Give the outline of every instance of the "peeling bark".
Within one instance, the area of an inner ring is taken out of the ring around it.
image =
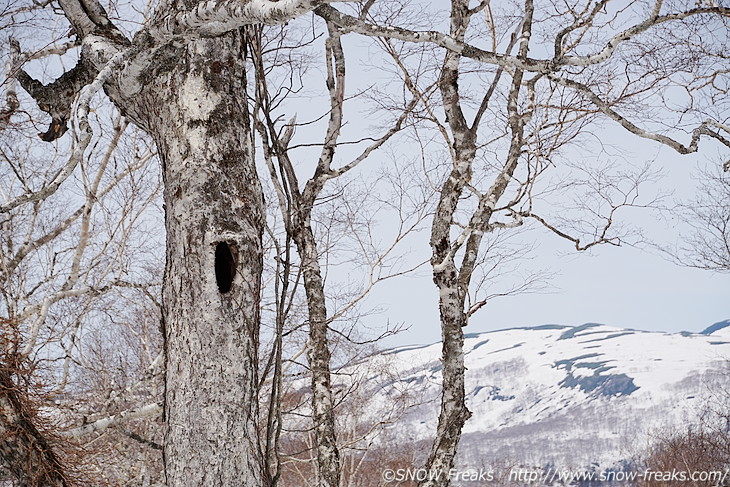
[[[127,83],[139,83],[138,74],[128,69],[139,59],[131,58],[104,87],[116,105],[155,138],[163,165],[166,210],[167,258],[163,296],[163,317],[165,328],[166,386],[164,411],[166,423],[164,458],[168,485],[261,486],[261,472],[257,428],[257,362],[259,311],[259,291],[262,262],[263,201],[251,150],[245,99],[245,67],[241,32],[235,32],[218,38],[191,42],[182,47],[160,46],[155,51],[157,64],[145,73],[145,85],[131,98],[125,96]],[[91,32],[84,40],[84,53],[98,48],[96,55],[87,57],[103,63],[110,54],[123,52],[126,43],[115,43],[115,36],[99,39],[94,35],[110,27],[74,17],[77,30]],[[223,294],[217,285],[216,246],[224,241],[239,257],[229,270],[229,291]],[[77,87],[68,76],[49,86]],[[67,15],[82,15],[72,2],[64,2],[69,9]],[[89,16],[101,15],[91,8]],[[98,64],[90,72],[103,70]],[[38,85],[35,94],[44,94]]]
[[[242,34],[234,33],[221,38],[197,41],[180,50],[178,62],[167,71],[163,69],[143,93],[151,108],[145,124],[150,128],[162,156],[166,207],[167,261],[163,291],[163,312],[167,366],[165,404],[166,433],[164,454],[168,485],[253,486],[262,485],[257,430],[257,384],[260,280],[262,269],[262,231],[264,222],[262,193],[250,149],[248,119],[244,98],[239,95],[246,89]],[[218,245],[223,242],[237,258],[226,263],[229,281],[225,290],[219,287],[216,257]]]
[[[257,383],[260,282],[262,269],[263,195],[255,170],[246,103],[245,62],[243,33],[236,28],[259,21],[283,22],[318,6],[322,1],[250,2],[244,8],[183,0],[166,2],[132,43],[109,21],[103,7],[94,0],[60,0],[60,5],[82,41],[82,63],[54,83],[44,86],[21,74],[21,83],[43,106],[52,109],[53,125],[44,139],[51,140],[61,135],[70,111],[70,103],[83,85],[96,76],[111,59],[124,52],[125,60],[103,87],[123,114],[154,137],[163,165],[167,243],[163,303],[166,369],[164,458],[167,485],[262,486],[262,467],[257,430],[258,410]],[[211,34],[211,21],[222,29]],[[230,22],[214,21],[221,14]]]

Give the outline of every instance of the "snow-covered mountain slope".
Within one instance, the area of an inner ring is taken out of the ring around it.
[[[683,333],[672,334],[621,329],[590,323],[575,327],[555,325],[513,329],[467,335],[465,342],[467,377],[467,404],[473,415],[464,428],[459,463],[476,468],[500,460],[536,465],[554,464],[569,467],[578,467],[596,463],[607,465],[630,457],[649,443],[648,434],[660,427],[678,423],[696,414],[712,388],[729,382],[727,371],[730,358],[730,320],[716,324],[699,334]],[[383,366],[391,371],[387,380],[371,372],[364,378],[372,406],[362,413],[377,415],[379,410],[406,390],[414,404],[385,433],[389,444],[422,444],[426,451],[435,428],[440,394],[440,348],[438,344],[399,348],[386,351],[369,359],[367,371]]]

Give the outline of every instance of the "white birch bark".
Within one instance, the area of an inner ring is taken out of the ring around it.
[[[273,22],[287,21],[322,2],[252,2],[210,39],[200,37],[210,35],[195,18],[206,19],[217,6],[205,3],[202,16],[193,2],[167,2],[148,28],[129,42],[108,19],[101,5],[93,1],[61,0],[61,7],[83,41],[83,58],[76,73],[98,73],[124,52],[125,61],[105,83],[106,92],[121,111],[155,139],[163,165],[167,242],[162,312],[165,332],[166,381],[164,410],[165,432],[164,459],[167,485],[260,486],[263,480],[257,428],[257,392],[259,292],[262,263],[263,200],[253,158],[245,96],[245,62],[243,36],[236,28],[268,17]],[[65,80],[44,87],[26,78],[48,102],[54,122],[46,138],[59,138],[69,111]],[[173,40],[167,24],[169,10],[183,12],[182,34]]]
[[[261,473],[257,429],[257,393],[259,290],[262,265],[261,235],[263,226],[262,197],[251,152],[245,101],[245,68],[242,35],[238,32],[214,39],[208,39],[160,49],[142,90],[131,99],[124,97],[124,77],[106,88],[116,105],[155,138],[163,165],[167,242],[163,300],[166,370],[164,459],[168,485],[261,485]]]
[[[143,93],[152,107],[146,121],[162,156],[165,191],[167,245],[167,261],[163,291],[163,314],[166,352],[165,437],[164,454],[168,485],[257,486],[261,484],[261,467],[258,455],[257,414],[257,359],[259,316],[259,293],[262,258],[263,201],[250,148],[245,100],[241,95],[245,89],[242,36],[236,33],[220,38],[193,42],[177,52],[177,63],[154,79]]]
[[[662,23],[713,14],[728,17],[727,7],[695,8],[680,13],[660,15],[662,2],[658,0],[650,16],[611,38],[591,55],[564,54],[561,38],[591,21],[573,23],[557,34],[554,54],[544,60],[527,57],[532,0],[527,0],[519,54],[491,52],[465,43],[469,17],[475,13],[467,0],[452,0],[450,35],[374,25],[342,14],[316,0],[194,2],[165,0],[153,20],[130,42],[110,21],[96,0],[58,0],[83,45],[82,61],[55,85],[44,86],[19,74],[20,83],[53,118],[44,141],[61,137],[71,114],[71,102],[82,86],[95,78],[123,113],[155,138],[164,165],[167,242],[167,262],[163,301],[167,373],[165,403],[166,434],[165,457],[168,485],[262,485],[257,430],[256,384],[259,282],[261,270],[262,201],[251,152],[243,93],[245,89],[241,34],[234,30],[251,22],[280,23],[319,6],[316,12],[347,31],[438,45],[448,50],[439,85],[453,139],[453,169],[444,184],[431,231],[433,278],[439,289],[443,340],[443,394],[436,441],[428,461],[429,467],[447,472],[452,466],[462,427],[469,414],[464,402],[463,327],[466,323],[465,301],[482,234],[489,229],[493,210],[505,191],[521,153],[524,122],[516,107],[524,70],[539,74],[585,97],[598,110],[635,135],[660,142],[682,152],[693,152],[702,134],[728,145],[726,136],[709,128],[728,130],[723,121],[709,120],[697,128],[689,145],[680,144],[629,121],[589,87],[569,78],[569,66],[587,67],[601,63],[640,34]],[[477,120],[470,126],[463,117],[458,93],[459,62],[462,56],[504,68],[514,78],[508,104],[510,149],[490,190],[482,196],[462,238],[453,243],[450,238],[459,199],[469,182],[476,149]],[[321,280],[313,238],[305,230],[298,239],[312,290],[312,340],[326,343],[326,308],[320,298]],[[328,410],[326,372],[313,381],[315,412]],[[325,371],[330,357],[312,352],[309,360]],[[458,266],[453,260],[464,244],[464,258]],[[6,112],[11,114],[16,101],[10,96]],[[335,457],[328,453],[320,466]],[[87,136],[84,125],[79,135]]]
[[[425,468],[435,472],[449,472],[453,465],[463,426],[471,415],[465,404],[465,373],[463,343],[464,339],[463,328],[467,323],[464,305],[468,288],[468,280],[462,281],[452,252],[450,233],[459,199],[472,171],[471,165],[476,153],[476,133],[470,130],[460,106],[458,87],[459,62],[461,55],[448,51],[445,58],[439,82],[439,86],[453,136],[453,167],[448,179],[442,185],[439,202],[432,222],[431,237],[433,280],[439,291],[439,308],[442,336],[442,395],[436,436]],[[467,1],[453,1],[451,12],[451,36],[462,41],[469,21]],[[449,484],[449,476],[437,475],[419,484],[427,486],[444,486]]]
[[[328,335],[330,321],[327,310],[324,283],[319,261],[320,255],[311,222],[312,211],[315,201],[329,178],[333,177],[330,170],[342,122],[342,107],[344,100],[345,67],[343,53],[338,34],[330,32],[332,36],[327,40],[328,70],[327,84],[330,91],[332,109],[324,144],[314,176],[308,180],[303,191],[300,190],[294,167],[288,153],[287,146],[293,132],[293,126],[283,138],[278,137],[276,128],[270,121],[265,124],[261,122],[260,130],[265,144],[264,151],[271,176],[279,197],[279,204],[287,231],[295,243],[300,257],[308,310],[309,332],[307,355],[311,377],[312,399],[312,416],[315,442],[314,447],[317,461],[316,484],[320,487],[336,487],[340,485],[341,463],[335,428],[334,400],[331,385],[331,354]],[[257,67],[258,95],[263,106],[267,107],[270,101],[262,61],[259,57]],[[276,155],[283,171],[280,177],[277,173],[272,157]]]
[[[474,159],[476,155],[478,119],[470,125],[463,113],[458,83],[460,55],[449,51],[445,57],[439,82],[439,86],[453,139],[453,164],[451,173],[440,189],[440,197],[432,223],[431,237],[433,280],[439,291],[439,307],[442,335],[442,395],[436,435],[426,466],[429,471],[441,473],[425,479],[420,485],[431,487],[444,487],[450,485],[449,471],[453,468],[463,426],[471,415],[465,403],[464,327],[468,324],[466,301],[472,276],[477,262],[483,235],[490,230],[490,223],[496,203],[502,197],[517,166],[523,143],[524,122],[517,112],[517,100],[521,88],[523,71],[519,68],[515,68],[507,105],[511,135],[511,145],[502,169],[487,192],[480,197],[478,206],[471,216],[463,237],[451,242],[451,232],[460,198],[472,175]],[[451,12],[451,37],[462,42],[470,20],[469,2],[453,0]],[[532,24],[532,2],[527,0],[521,31],[519,58],[526,59]],[[466,246],[460,264],[455,263],[455,254],[465,242]],[[492,90],[488,90],[483,103],[488,103]],[[503,72],[497,71],[494,83],[498,81]]]

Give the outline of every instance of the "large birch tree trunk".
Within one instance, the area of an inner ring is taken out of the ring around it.
[[[260,21],[283,22],[309,11],[320,2],[302,1],[260,2],[232,10],[208,3],[201,7],[193,0],[163,1],[150,24],[129,41],[109,20],[102,6],[93,0],[60,0],[61,7],[82,42],[82,59],[73,71],[85,76],[63,76],[45,87],[21,76],[21,84],[54,118],[46,140],[62,136],[67,122],[75,110],[79,144],[69,165],[69,174],[81,158],[92,136],[87,119],[89,99],[102,86],[121,112],[155,139],[163,166],[165,215],[167,237],[162,309],[166,366],[164,460],[167,486],[262,486],[263,468],[257,432],[258,406],[257,385],[260,282],[262,269],[263,195],[255,169],[246,100],[245,44],[240,27]],[[70,106],[75,94],[81,91],[77,108]],[[223,25],[215,21],[220,13],[229,21]]]
[[[577,102],[561,111],[558,123],[549,122],[540,129],[548,131],[582,121],[583,114],[565,123],[562,112],[601,114],[633,135],[665,145],[682,154],[697,152],[700,137],[710,137],[729,147],[727,124],[711,117],[699,122],[687,144],[641,127],[617,111],[644,90],[631,93],[632,77],[625,83],[630,94],[613,95],[591,80],[605,62],[646,31],[674,21],[681,32],[696,37],[689,21],[714,15],[724,22],[729,14],[726,7],[701,5],[678,12],[658,0],[647,16],[624,31],[607,30],[605,47],[567,40],[581,28],[593,25],[603,2],[563,26],[546,52],[554,51],[548,58],[528,57],[533,8],[531,0],[526,0],[521,24],[503,55],[466,43],[469,18],[490,4],[484,1],[470,10],[468,0],[452,0],[450,35],[368,24],[364,19],[347,16],[325,5],[332,0],[277,0],[197,2],[193,0],[161,0],[154,18],[130,40],[111,22],[98,0],[58,0],[83,50],[78,65],[47,86],[31,78],[18,65],[11,68],[21,85],[51,117],[51,125],[42,138],[49,142],[65,134],[69,120],[75,123],[73,152],[63,170],[41,190],[21,195],[0,208],[0,213],[49,196],[74,172],[92,138],[88,116],[90,99],[102,86],[121,113],[155,138],[164,167],[167,241],[167,261],[163,299],[167,369],[165,401],[166,428],[165,461],[168,486],[221,485],[262,486],[261,463],[256,427],[257,411],[256,384],[259,289],[262,263],[262,194],[255,171],[245,103],[245,67],[240,27],[254,23],[280,24],[314,9],[339,29],[419,43],[431,42],[448,50],[438,84],[452,137],[453,169],[442,190],[431,234],[433,278],[439,288],[443,341],[443,393],[437,437],[427,467],[449,471],[468,411],[464,403],[463,327],[469,314],[464,305],[483,234],[495,228],[490,219],[514,174],[525,145],[524,125],[533,115],[535,86],[542,80],[576,95]],[[459,239],[450,241],[458,201],[471,178],[478,126],[503,70],[514,80],[507,101],[509,150],[490,188],[478,197],[478,206]],[[462,56],[500,68],[471,125],[466,120],[459,99],[459,63]],[[587,247],[519,204],[529,198],[529,190],[499,209],[519,226],[523,218],[533,218],[581,249],[612,240],[604,232]],[[643,67],[632,60],[647,58],[646,66],[660,65],[665,59],[650,55],[656,48],[649,43],[646,51],[616,63],[617,69],[606,69],[618,78]],[[314,316],[311,340],[326,343],[326,307],[313,299],[309,313]],[[328,136],[340,131],[341,83],[330,83],[333,73],[327,75],[334,101]],[[313,380],[315,390],[327,391],[329,354],[309,355],[321,377]],[[318,174],[342,174],[356,162],[332,172],[330,165],[337,137],[327,137]],[[320,270],[310,267],[308,296],[322,289]],[[313,410],[331,410],[331,392],[315,397]],[[545,153],[536,155],[547,160],[567,139],[557,135]],[[19,105],[11,99],[0,115],[5,121]],[[703,69],[695,80],[712,78],[722,72]],[[4,445],[14,454],[26,447],[12,440]],[[317,439],[322,445],[334,445],[334,433]],[[531,101],[522,109],[519,94],[525,88]],[[332,71],[344,79],[344,62],[336,63]],[[335,471],[337,455],[330,455],[328,470]],[[316,246],[310,246],[312,260],[316,263]],[[703,57],[715,49],[701,47]],[[687,50],[694,60],[696,44]],[[519,54],[511,54],[519,38]],[[447,479],[427,485],[448,485]],[[522,80],[523,71],[532,77]]]
[[[261,474],[257,430],[257,360],[263,216],[262,194],[249,144],[249,124],[245,104],[245,72],[242,35],[234,33],[221,38],[195,41],[181,50],[175,66],[151,80],[147,96],[158,98],[148,119],[150,131],[156,139],[164,167],[167,244],[163,302],[167,367],[165,402],[166,431],[164,456],[168,485],[261,486]]]
[[[165,419],[164,463],[168,486],[262,486],[263,469],[257,428],[258,412],[257,386],[260,285],[263,263],[262,236],[264,225],[263,194],[255,167],[245,93],[246,87],[245,40],[240,29],[221,36],[188,41],[182,47],[170,43],[152,50],[143,84],[132,97],[124,95],[130,86],[124,82],[106,88],[118,106],[155,139],[162,163],[167,244],[162,306],[166,368],[164,415]]]

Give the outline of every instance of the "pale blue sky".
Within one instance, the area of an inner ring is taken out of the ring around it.
[[[730,318],[730,274],[720,275],[700,270],[680,267],[657,255],[629,247],[618,248],[605,246],[580,255],[571,250],[571,244],[544,233],[539,239],[538,265],[555,273],[551,281],[552,291],[541,294],[528,294],[495,300],[472,317],[468,332],[476,332],[518,326],[530,326],[548,323],[576,325],[586,322],[601,322],[612,326],[675,332],[685,330],[698,332],[715,322]],[[408,325],[410,329],[384,342],[385,345],[434,342],[439,339],[437,294],[431,280],[429,267],[425,267],[419,274],[380,284],[372,293],[365,305],[383,307],[383,313],[365,318],[366,323],[376,328],[387,320]],[[676,189],[678,196],[690,195],[694,184],[690,179],[693,169],[706,163],[701,156],[680,157],[668,150],[659,150],[658,145],[633,137],[627,150],[638,160],[655,160],[669,172],[663,184]],[[373,49],[364,47],[367,42],[348,37],[345,44],[348,49],[349,92],[353,93],[379,81],[373,70]],[[305,105],[298,114],[300,122],[311,119],[326,111],[326,100],[321,98],[316,101],[317,108],[312,115],[312,99],[305,99]],[[648,235],[664,242],[672,241],[676,237],[670,228],[654,228]],[[364,121],[356,112],[347,129],[359,134],[369,133]],[[651,214],[637,216],[638,226],[655,226]],[[315,68],[311,74],[315,78],[323,78],[322,68]],[[364,69],[359,58],[370,59],[370,66]],[[427,246],[427,234],[420,234],[421,243]],[[358,169],[366,172],[368,162]],[[387,157],[381,153],[375,157]]]
[[[470,321],[467,332],[476,332],[521,326],[531,326],[549,323],[577,325],[587,322],[596,322],[618,327],[671,332],[685,331],[698,332],[715,322],[730,319],[730,274],[723,275],[701,270],[677,266],[657,256],[631,248],[604,247],[590,255],[553,258],[550,263],[557,273],[551,282],[555,289],[547,293],[522,295],[497,299],[474,315]],[[378,302],[388,310],[379,317],[390,319],[392,323],[404,323],[411,328],[386,341],[387,346],[416,343],[428,343],[440,340],[437,307],[437,294],[428,274],[383,284],[371,296],[371,302]]]
[[[496,299],[472,316],[467,332],[477,332],[522,326],[532,326],[549,323],[575,325],[587,322],[596,322],[618,327],[655,331],[677,332],[682,331],[699,332],[716,322],[730,319],[730,273],[723,274],[677,265],[650,247],[643,250],[629,246],[599,246],[586,253],[576,252],[570,243],[551,234],[540,232],[533,235],[538,247],[533,260],[527,263],[530,267],[546,269],[552,274],[549,280],[552,289],[536,294],[526,294]],[[369,323],[386,320],[407,325],[410,329],[384,341],[385,346],[435,342],[440,339],[437,305],[437,293],[430,277],[430,267],[425,267],[420,273],[406,278],[381,284],[372,294],[369,303],[380,305],[386,312],[368,318]],[[667,170],[665,176],[657,185],[675,190],[675,195],[669,201],[689,196],[695,190],[697,167],[708,163],[699,155],[681,157],[666,150],[639,142],[635,157],[650,157]],[[683,228],[674,221],[660,221],[655,213],[638,210],[630,213],[627,218],[645,231],[648,238],[659,245],[676,242]]]
[[[578,325],[587,322],[597,322],[618,327],[671,332],[687,331],[698,332],[718,321],[730,319],[730,272],[724,275],[676,265],[653,250],[642,250],[628,246],[616,247],[607,246],[595,247],[588,253],[577,253],[571,243],[547,232],[533,232],[531,237],[539,249],[528,265],[551,272],[550,290],[540,294],[526,294],[494,300],[471,318],[468,333],[520,326],[533,326],[548,323]],[[697,170],[729,157],[714,142],[704,138],[699,153],[682,156],[660,144],[633,136],[609,120],[592,128],[595,138],[591,138],[572,154],[565,154],[565,159],[598,158],[599,147],[606,151],[601,157],[640,164],[652,160],[652,167],[665,175],[652,189],[658,191],[671,191],[675,194],[667,198],[666,204],[691,197],[696,189]],[[364,307],[381,308],[381,313],[364,317],[362,323],[380,332],[384,323],[402,324],[410,328],[382,342],[383,346],[436,342],[440,339],[436,289],[431,280],[429,265],[415,274],[379,284],[367,299]],[[382,81],[374,49],[365,47],[367,40],[346,37],[349,93],[356,93]],[[620,216],[644,231],[648,242],[665,245],[677,242],[681,228],[671,221],[662,221],[652,211],[630,210]],[[343,141],[381,133],[382,129],[370,126],[373,120],[357,100],[350,100],[345,110],[348,121],[343,131]],[[379,165],[392,164],[393,153],[418,157],[420,149],[415,143],[410,148],[406,139],[398,139],[395,152],[379,151],[355,170],[366,174]],[[411,243],[421,259],[428,259],[428,230],[417,236],[417,243]],[[299,129],[297,135],[320,132],[319,139],[322,129],[311,126]],[[678,139],[687,142],[690,134],[674,133]],[[297,119],[311,110],[312,98]],[[348,154],[349,147],[338,148],[338,155]],[[326,101],[319,99],[317,108],[324,109]],[[379,223],[386,227],[389,223],[384,220]]]
[[[618,327],[674,332],[685,331],[698,332],[718,321],[730,319],[730,273],[721,274],[675,265],[656,250],[606,246],[595,247],[588,253],[577,253],[571,243],[547,232],[532,235],[538,247],[535,259],[527,265],[552,272],[551,290],[541,294],[527,294],[495,300],[471,317],[469,333],[519,326],[531,326],[549,323],[577,325],[587,322],[597,322]],[[692,197],[697,189],[697,170],[728,159],[727,150],[705,137],[698,153],[682,156],[661,144],[631,135],[611,120],[591,128],[594,137],[563,157],[577,161],[586,159],[628,161],[637,165],[650,161],[652,168],[664,174],[648,192],[673,192],[665,201],[667,206]],[[366,323],[376,327],[386,321],[408,325],[410,329],[384,341],[385,346],[433,342],[440,339],[436,290],[431,280],[429,265],[416,275],[379,284],[366,303],[384,308],[383,313],[365,318]],[[642,230],[649,244],[669,245],[679,241],[682,228],[676,221],[664,221],[653,211],[630,210],[619,216]],[[348,60],[349,75],[358,72],[348,89],[355,93],[358,84],[364,87],[378,78],[378,68],[359,66],[358,56],[373,56],[372,49],[366,53],[358,43],[348,39],[350,50]],[[422,255],[428,259],[428,232],[419,235]],[[363,121],[350,119],[349,130],[368,132]],[[674,132],[679,141],[689,142],[689,133]],[[381,152],[370,157],[387,161],[388,156]],[[411,151],[418,155],[420,148],[414,144]],[[367,171],[367,161],[358,171]],[[397,149],[408,155],[408,147]]]
[[[498,299],[472,317],[468,331],[474,332],[519,326],[528,326],[550,323],[577,325],[586,322],[597,322],[619,327],[675,332],[684,330],[698,332],[715,322],[730,318],[730,277],[695,269],[678,267],[658,257],[629,248],[604,248],[594,256],[579,256],[570,259],[562,258],[554,262],[560,274],[551,282],[557,289],[549,294],[534,294]],[[436,292],[426,286],[419,292],[414,284],[413,292],[400,294],[395,305],[388,314],[394,321],[399,314],[401,321],[413,321],[413,326],[394,342],[430,342],[438,339],[438,327],[433,325],[435,312],[423,308],[423,295],[430,295],[435,303]]]

